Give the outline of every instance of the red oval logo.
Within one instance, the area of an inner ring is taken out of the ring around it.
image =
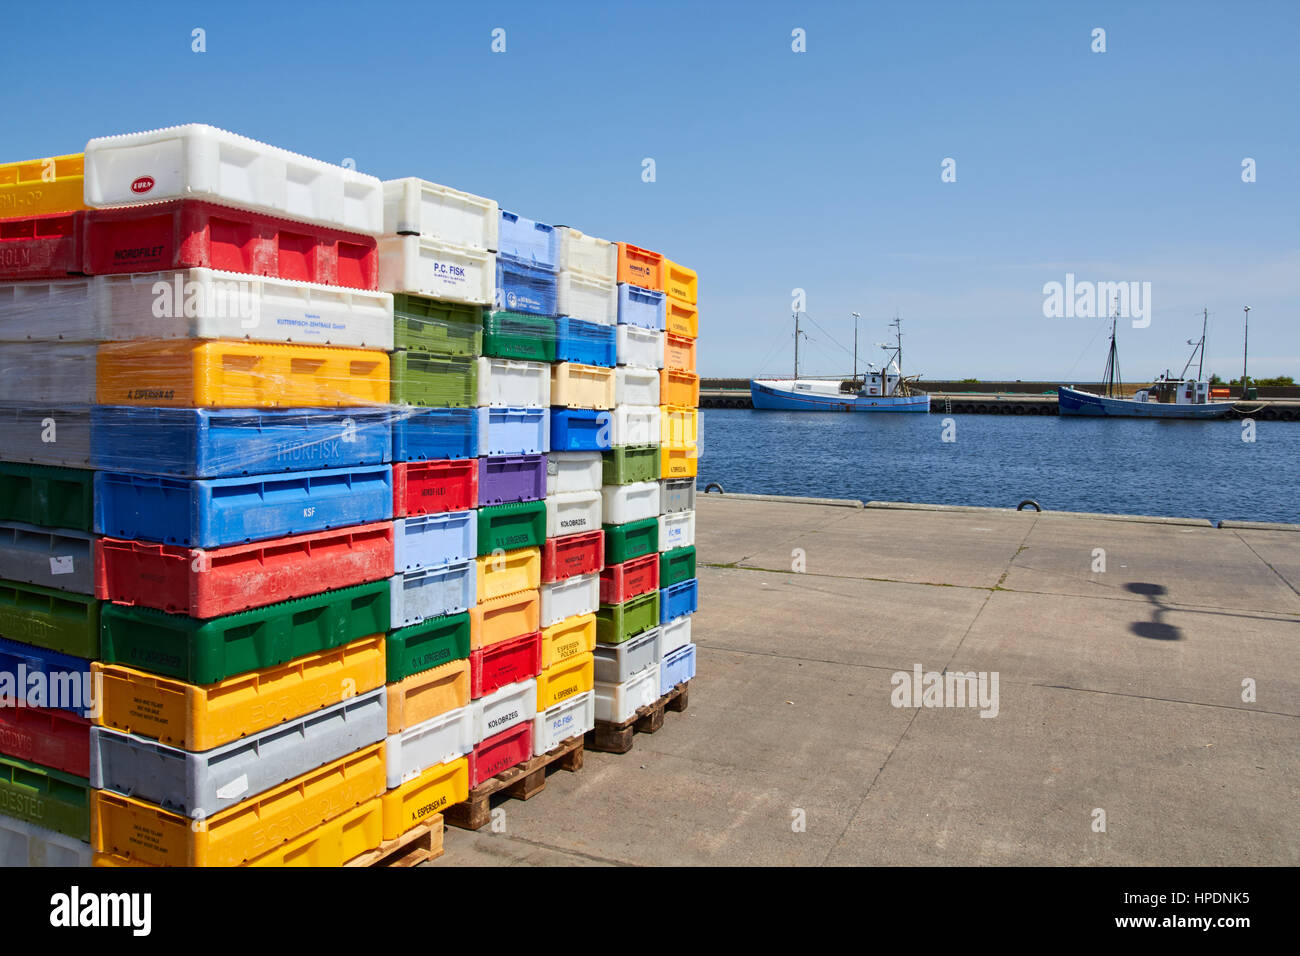
[[[149,191],[155,186],[155,180],[150,176],[142,176],[133,181],[131,185],[131,189],[134,193],[141,194]]]

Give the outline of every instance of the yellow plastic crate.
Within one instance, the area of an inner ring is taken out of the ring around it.
[[[693,339],[698,338],[698,306],[668,295],[666,299],[666,331],[671,334]]]
[[[471,621],[471,646],[474,650],[538,631],[540,620],[540,592],[535,589],[488,599],[470,609]]]
[[[552,364],[551,406],[604,410],[611,409],[615,406],[615,369],[568,362]]]
[[[233,341],[141,340],[101,344],[97,358],[97,401],[101,404],[176,407],[325,407],[388,404],[389,396],[390,359],[385,351]]]
[[[395,734],[440,714],[467,705],[470,700],[470,668],[468,658],[449,662],[410,676],[397,683],[387,685],[387,729],[389,734]]]
[[[383,841],[383,809],[382,798],[375,798],[322,824],[315,829],[250,862],[248,866],[303,867],[339,867],[351,860],[380,846]]]
[[[663,262],[664,292],[670,296],[694,305],[698,300],[698,277],[696,271],[665,258]]]
[[[95,719],[96,724],[156,739],[166,744],[192,751],[207,750],[383,686],[385,679],[385,635],[366,637],[338,648],[306,655],[291,662],[237,676],[203,687],[114,664],[91,663],[92,671],[102,676],[102,711]]]
[[[84,196],[84,154],[72,154],[61,156],[0,164],[0,219],[19,218],[66,213],[85,209]]]
[[[478,556],[476,574],[477,586],[477,602],[482,602],[522,591],[539,588],[541,569],[541,548],[533,547],[508,552]]]
[[[594,653],[586,652],[568,660],[543,669],[537,679],[537,707],[539,713],[561,702],[593,689],[594,685]]]
[[[453,761],[432,766],[413,779],[395,789],[390,790],[382,797],[383,813],[383,841],[395,839],[419,824],[427,821],[440,812],[467,799],[469,790],[469,775],[468,758],[462,757]]]
[[[677,406],[660,406],[661,434],[661,456],[664,449],[669,450],[694,451],[698,449],[699,429],[699,413],[697,408]]]
[[[660,475],[661,479],[692,477],[697,477],[698,471],[698,454],[696,449],[685,450],[679,449],[660,448]]]
[[[126,865],[206,867],[238,866],[267,854],[350,809],[384,794],[386,785],[385,745],[381,742],[323,766],[226,809],[205,820],[195,821],[149,803],[107,791],[91,791],[91,848]]]
[[[546,668],[584,653],[590,653],[594,651],[597,629],[595,613],[591,613],[567,618],[542,630],[542,647],[541,668]]]

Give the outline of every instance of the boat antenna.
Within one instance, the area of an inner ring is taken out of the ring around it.
[[[854,320],[854,355],[853,380],[857,380],[858,358],[857,360],[858,338],[858,321],[860,318],[860,314],[852,311],[851,315]]]
[[[799,340],[801,335],[807,337],[806,333],[801,332],[799,322],[799,317],[800,313],[796,311],[794,314],[795,326],[794,372],[794,379],[798,380],[799,352]]]

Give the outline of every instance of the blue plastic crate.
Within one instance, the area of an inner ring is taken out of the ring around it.
[[[478,408],[429,408],[414,406],[395,406],[391,409],[392,423],[392,462],[429,461],[472,458],[479,456]]]
[[[495,298],[496,308],[528,314],[550,317],[556,316],[558,290],[556,273],[535,267],[499,254],[496,261],[496,285]]]
[[[551,272],[557,272],[559,267],[559,232],[553,227],[502,209],[500,218],[497,253],[521,262]]]
[[[621,282],[618,286],[618,324],[632,325],[654,330],[664,331],[666,327],[666,300],[663,292],[644,289]]]
[[[468,561],[398,573],[390,579],[390,628],[395,629],[419,623],[430,618],[465,612],[476,604],[476,561],[472,558]]]
[[[548,409],[540,408],[503,406],[483,407],[476,409],[478,417],[478,457],[543,454],[549,451],[551,417]]]
[[[551,451],[559,452],[570,451],[604,451],[612,448],[612,414],[608,411],[586,409],[552,408],[550,412],[550,435]]]
[[[200,548],[209,548],[391,519],[393,510],[392,468],[383,466],[198,480],[104,472],[95,473],[95,530],[98,534]]]
[[[0,637],[0,695],[14,701],[21,699],[28,707],[42,707],[69,711],[80,716],[89,716],[99,702],[92,680],[89,660],[6,639]]]
[[[696,671],[696,647],[692,642],[667,654],[660,663],[660,696],[665,695],[677,685],[694,678]]]
[[[390,413],[385,409],[203,409],[108,406],[94,406],[91,411],[91,466],[97,470],[202,478],[227,477],[385,464],[391,460]]]
[[[617,366],[617,331],[615,326],[607,326],[592,322],[561,316],[557,321],[556,362],[568,361],[597,366],[612,367]]]
[[[477,515],[475,510],[458,511],[395,519],[394,524],[394,569],[397,573],[473,559],[477,554]]]
[[[667,623],[681,616],[692,614],[698,609],[698,579],[693,578],[660,590],[660,624]]]

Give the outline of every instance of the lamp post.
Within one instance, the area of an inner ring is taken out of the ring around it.
[[[1250,306],[1244,307],[1245,319],[1243,346],[1243,371],[1241,385],[1241,399],[1246,399],[1247,376],[1248,332],[1248,321]]]

